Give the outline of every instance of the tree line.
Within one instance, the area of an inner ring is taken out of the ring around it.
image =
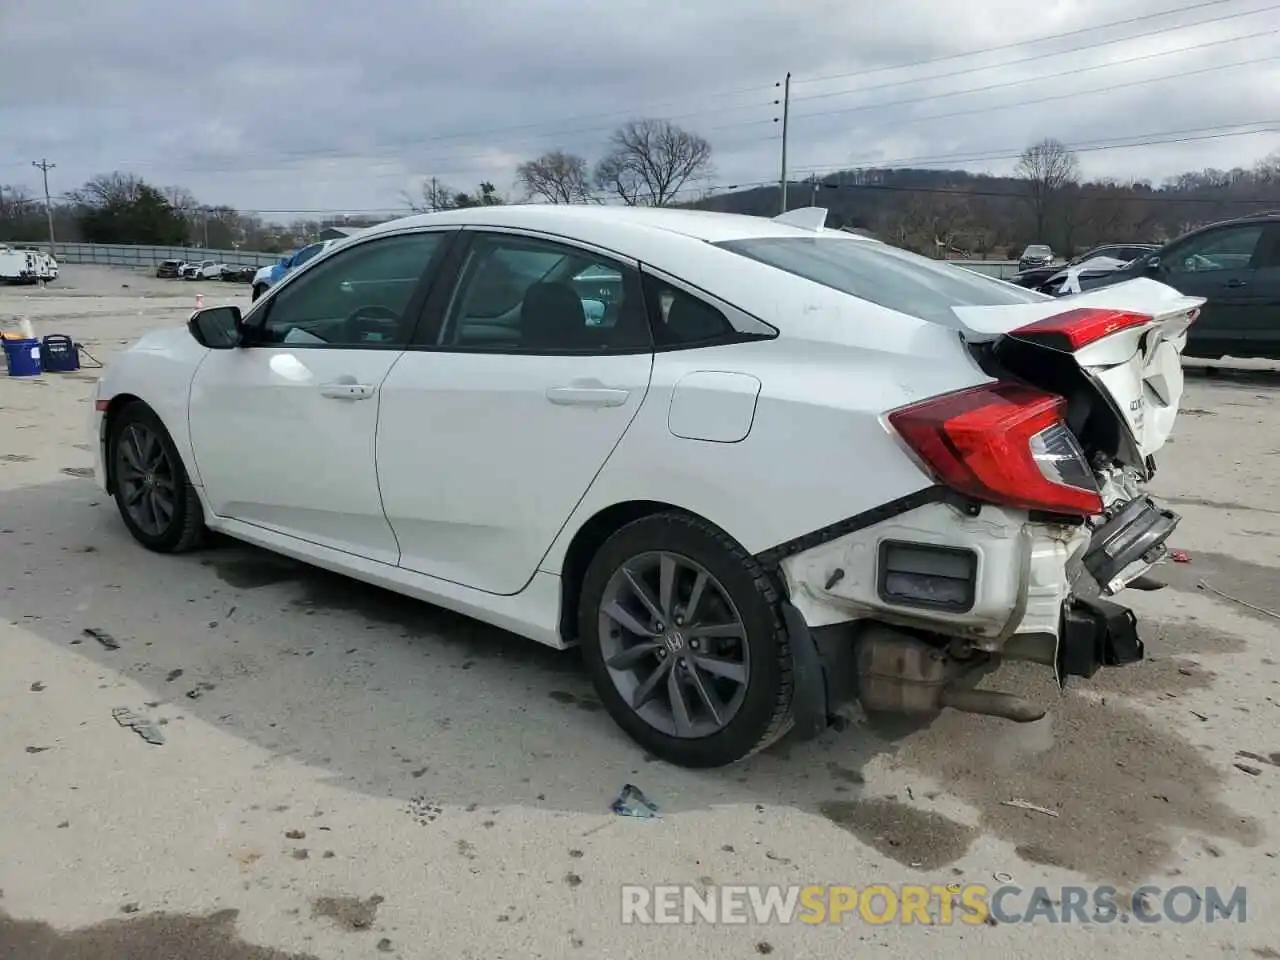
[[[936,257],[1015,257],[1027,243],[1047,243],[1064,256],[1103,242],[1161,242],[1200,224],[1243,214],[1267,204],[1280,209],[1280,150],[1247,169],[1189,171],[1156,185],[1149,181],[1083,180],[1077,155],[1059,141],[1047,139],[1025,148],[1013,176],[993,176],[958,170],[891,168],[851,169],[788,184],[788,207],[816,205],[829,209],[829,226],[863,228],[894,244]],[[718,193],[707,186],[713,174],[712,147],[706,139],[665,119],[633,119],[614,130],[595,159],[556,148],[516,165],[513,181],[516,201],[559,204],[612,203],[641,206],[684,206],[765,216],[777,215],[782,200],[778,184]],[[361,227],[385,218],[339,217],[275,223],[226,205],[203,205],[185,188],[153,185],[129,173],[117,172],[94,177],[53,206],[57,239],[279,252],[310,242],[327,226]],[[48,237],[43,200],[20,188],[0,185],[0,241],[39,243]],[[429,212],[513,202],[491,181],[465,192],[427,174],[419,195],[403,197],[408,211]]]

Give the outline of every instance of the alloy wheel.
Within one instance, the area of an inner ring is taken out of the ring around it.
[[[172,462],[160,437],[152,430],[140,423],[129,423],[121,432],[117,442],[115,464],[115,480],[121,492],[123,507],[134,524],[145,534],[155,537],[162,536],[172,523],[176,510],[178,489]]]
[[[747,627],[727,591],[717,578],[694,560],[665,550],[636,555],[616,570],[606,585],[599,609],[599,637],[604,663],[615,688],[638,717],[663,734],[683,739],[704,738],[728,726],[742,705],[750,678]]]

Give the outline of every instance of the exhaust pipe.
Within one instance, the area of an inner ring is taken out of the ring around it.
[[[1046,715],[1046,709],[1023,698],[1002,692],[951,687],[943,690],[940,699],[940,705],[962,712],[998,717],[1019,723],[1035,722]]]

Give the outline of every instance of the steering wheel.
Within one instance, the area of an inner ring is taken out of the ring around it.
[[[389,307],[377,303],[359,307],[349,314],[345,321],[348,342],[355,343],[394,337],[401,319],[400,313]]]

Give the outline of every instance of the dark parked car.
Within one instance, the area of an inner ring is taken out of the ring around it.
[[[244,283],[251,283],[256,272],[257,267],[236,266],[232,266],[222,272],[220,279],[225,282]]]
[[[1098,257],[1105,257],[1122,261],[1128,263],[1140,257],[1146,256],[1160,249],[1158,244],[1131,243],[1127,244],[1109,244],[1093,248],[1067,262],[1065,267],[1072,267]],[[1047,264],[1022,270],[1020,260],[1020,272],[1011,278],[1013,283],[1033,289],[1037,289],[1064,268]]]
[[[1050,247],[1044,244],[1033,244],[1026,247],[1019,260],[1018,267],[1021,272],[1032,268],[1049,267],[1053,264],[1054,255]]]
[[[157,278],[162,278],[173,279],[179,277],[179,272],[185,261],[181,260],[167,259],[162,261],[157,265],[155,274]]]
[[[1156,279],[1185,294],[1208,298],[1199,317],[1190,329],[1184,355],[1210,359],[1223,357],[1280,359],[1280,211],[1243,217],[1198,228],[1164,245],[1158,251],[1081,287],[1091,289],[1141,277]]]

